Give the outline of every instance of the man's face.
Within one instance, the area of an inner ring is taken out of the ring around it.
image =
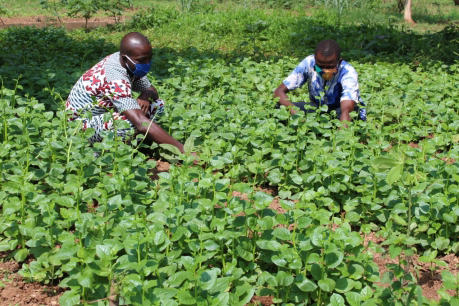
[[[152,50],[151,45],[142,45],[144,46],[139,46],[133,49],[130,56],[128,57],[134,62],[140,64],[149,64],[152,58]],[[130,61],[125,58],[125,62],[129,67],[133,72],[135,69],[135,65]]]
[[[340,58],[336,55],[330,56],[332,57],[327,57],[323,56],[319,51],[315,56],[315,61],[317,66],[322,69],[333,69],[337,67],[339,63]]]
[[[315,69],[319,76],[325,80],[326,81],[330,80],[336,75],[338,71],[338,67],[340,60],[337,55],[335,55],[328,57],[323,56],[320,52],[319,53],[315,55],[315,59],[316,63],[315,65]]]

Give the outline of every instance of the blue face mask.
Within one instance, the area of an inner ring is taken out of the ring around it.
[[[135,70],[133,71],[130,69],[128,65],[126,65],[127,69],[134,75],[138,77],[142,77],[146,75],[147,75],[151,68],[151,61],[147,64],[142,64],[136,63],[130,59],[127,55],[125,55],[127,59],[132,62],[135,66]]]

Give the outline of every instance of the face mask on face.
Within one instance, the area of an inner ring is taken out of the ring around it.
[[[316,65],[315,64],[315,69],[319,76],[323,78],[323,79],[327,81],[332,79],[337,73],[338,71],[338,67],[336,67],[332,69],[322,69]]]
[[[125,55],[127,59],[132,62],[135,66],[135,70],[133,72],[129,67],[129,65],[126,65],[127,69],[134,75],[138,77],[142,77],[146,75],[148,75],[147,74],[151,68],[151,61],[147,64],[142,64],[136,63],[130,59],[127,55]]]

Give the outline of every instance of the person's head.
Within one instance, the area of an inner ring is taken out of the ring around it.
[[[130,74],[141,77],[147,74],[151,67],[152,49],[151,45],[147,37],[137,32],[131,32],[124,36],[121,41],[120,46],[120,60],[122,65],[127,69]]]
[[[331,80],[337,72],[339,64],[341,60],[340,53],[340,46],[336,41],[332,40],[324,40],[319,42],[316,48],[315,53],[316,72],[325,80]]]

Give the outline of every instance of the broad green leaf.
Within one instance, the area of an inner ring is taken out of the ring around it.
[[[186,271],[180,271],[175,273],[168,278],[168,282],[171,287],[177,287],[183,282],[188,279],[188,280],[192,280],[194,278],[193,273]]]
[[[111,256],[110,251],[111,251],[111,247],[106,245],[97,245],[96,248],[96,253],[99,258],[109,257]]]
[[[403,165],[398,165],[390,170],[386,178],[387,183],[390,185],[394,184],[400,178]]]
[[[378,167],[381,168],[392,168],[400,165],[400,162],[396,160],[390,158],[384,157],[379,157],[375,159],[374,158],[373,164]]]
[[[179,301],[180,305],[194,305],[196,304],[196,300],[191,294],[189,291],[184,291],[186,292],[181,292],[177,294],[177,297]]]
[[[20,249],[15,253],[14,258],[17,262],[22,262],[26,259],[29,254],[29,253],[28,249]]]
[[[288,287],[289,286],[293,283],[294,279],[294,278],[291,274],[287,274],[287,273],[283,271],[279,271],[279,272],[276,276],[277,281],[280,286]]]
[[[335,288],[335,281],[329,278],[325,278],[318,281],[318,284],[320,288],[324,291],[328,292],[332,292]]]
[[[449,246],[450,242],[450,240],[446,238],[442,237],[437,237],[439,238],[436,238],[433,244],[434,244],[434,247],[440,250],[444,250],[445,249]]]
[[[369,299],[373,296],[373,291],[369,286],[365,286],[361,291],[360,294],[361,300],[365,301]]]
[[[347,301],[350,306],[358,306],[362,303],[361,302],[360,294],[356,292],[350,291],[352,292],[346,292],[345,295]]]
[[[275,229],[272,234],[277,238],[281,240],[291,240],[291,235],[288,229],[284,228],[281,228],[279,227]]]
[[[396,245],[390,245],[389,250],[389,252],[391,259],[394,259],[400,255],[402,251],[402,248]]]
[[[404,226],[408,225],[407,224],[407,223],[403,218],[398,215],[394,214],[391,214],[391,218],[398,224]]]
[[[332,269],[338,267],[344,258],[344,254],[340,252],[332,252],[325,255],[325,260],[327,267],[327,268]]]
[[[354,283],[355,282],[351,279],[345,278],[341,278],[337,280],[335,290],[340,293],[344,293],[349,291],[353,289]]]
[[[59,304],[62,306],[72,306],[79,305],[80,303],[80,295],[76,293],[73,291],[66,291],[59,299]]]
[[[61,206],[68,207],[73,207],[75,204],[75,200],[69,197],[59,197],[55,199],[55,202]]]
[[[91,270],[89,269],[85,269],[85,270],[78,278],[78,282],[82,287],[91,288],[92,288],[93,284],[93,274]]]
[[[305,292],[312,292],[316,290],[317,288],[317,286],[315,282],[311,280],[307,279],[305,279],[300,283],[294,283],[297,285],[299,289]]]
[[[276,265],[282,267],[286,266],[288,262],[282,255],[278,256],[280,255],[273,255],[271,258],[272,262]]]
[[[174,154],[179,155],[181,154],[180,150],[176,147],[174,145],[168,144],[162,143],[164,144],[160,144],[159,146]]]
[[[341,295],[334,293],[333,293],[330,299],[330,304],[328,305],[337,306],[343,306],[345,305],[345,301],[343,297]]]
[[[184,150],[186,153],[190,153],[193,152],[194,148],[195,137],[191,136],[187,138],[184,145]]]
[[[252,261],[253,257],[253,254],[250,252],[246,250],[239,246],[236,250],[237,250],[237,254],[243,259],[247,261]]]
[[[311,268],[311,273],[314,279],[316,280],[320,280],[322,277],[322,269],[320,265],[318,264],[313,264]]]

